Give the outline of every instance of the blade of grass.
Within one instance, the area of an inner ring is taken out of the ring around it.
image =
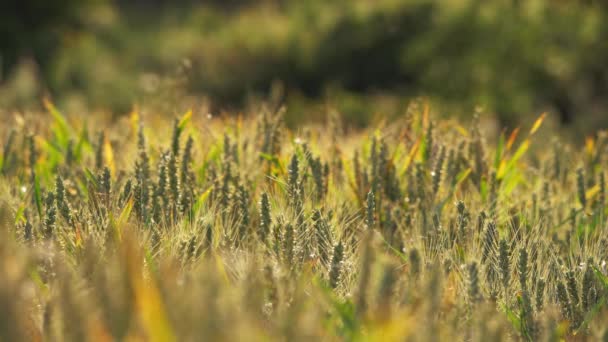
[[[34,197],[36,205],[37,211],[39,215],[40,220],[42,220],[42,198],[39,180],[36,174],[33,175],[34,187]]]
[[[104,142],[104,156],[105,154],[106,163],[109,169],[112,176],[113,178],[116,174],[116,167],[114,157],[113,149],[107,137],[105,137]]]
[[[529,135],[532,135],[536,133],[536,132],[541,126],[545,119],[547,115],[546,111],[539,116],[539,117],[534,123],[530,131]]]
[[[180,132],[183,131],[185,127],[191,119],[192,115],[192,110],[188,110],[180,119],[178,123],[178,128]]]

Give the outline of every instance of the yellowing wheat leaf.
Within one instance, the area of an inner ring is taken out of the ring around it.
[[[534,134],[540,127],[545,119],[547,115],[547,113],[545,112],[540,115],[540,116],[534,123],[530,131],[530,135]]]
[[[162,342],[177,341],[169,320],[163,299],[160,291],[153,279],[148,280],[143,277],[142,260],[142,255],[131,235],[130,236],[122,242],[123,246],[123,256],[128,267],[129,280],[133,291],[136,311],[140,321],[141,327],[149,341]]]
[[[409,166],[415,157],[418,151],[421,142],[420,138],[414,145],[410,151],[401,169],[401,175],[402,175],[406,172],[409,167]]]
[[[464,137],[468,137],[469,135],[468,131],[461,125],[459,124],[454,124],[453,126],[456,130],[457,131]]]
[[[586,151],[588,155],[593,155],[593,153],[595,149],[595,141],[593,137],[592,136],[588,136],[585,141],[585,145]]]
[[[134,283],[136,296],[137,306],[143,326],[148,333],[149,341],[162,342],[176,341],[175,337],[170,324],[159,289],[151,282],[145,282],[141,276],[137,275]]]
[[[430,106],[428,102],[429,101],[424,101],[423,110],[423,124],[426,125],[428,124],[429,120]]]
[[[599,185],[595,185],[595,186],[587,190],[585,195],[587,200],[591,200],[593,198],[598,194],[600,190],[600,186]]]
[[[186,125],[190,120],[192,116],[192,110],[188,110],[181,118],[179,121],[178,126],[178,128],[181,130],[179,131],[183,130]]]
[[[139,115],[138,108],[134,107],[129,115],[129,121],[131,128],[131,133],[133,137],[137,136],[139,128],[140,117]]]
[[[103,147],[107,165],[109,169],[112,176],[114,177],[116,173],[116,169],[114,156],[113,149],[109,141],[109,140],[106,135],[104,139],[104,145]]]

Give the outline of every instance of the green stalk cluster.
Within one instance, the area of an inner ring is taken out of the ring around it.
[[[332,289],[337,288],[339,284],[343,267],[344,253],[344,248],[342,242],[340,242],[334,246],[333,251],[330,269],[329,276],[329,282]]]
[[[270,204],[269,197],[267,193],[263,193],[261,197],[260,204],[260,228],[258,232],[259,236],[262,241],[266,241],[268,235],[269,235],[272,222],[270,210]]]

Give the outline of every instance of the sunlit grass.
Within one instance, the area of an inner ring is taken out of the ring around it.
[[[539,137],[553,134],[544,125],[545,113],[530,126],[487,136],[478,119],[469,124],[436,119],[428,103],[412,104],[404,118],[348,134],[335,116],[325,125],[305,126],[296,133],[285,128],[281,114],[262,112],[237,118],[216,118],[189,111],[173,121],[133,111],[129,117],[113,122],[92,115],[86,122],[69,119],[47,100],[47,112],[35,117],[47,124],[30,127],[31,116],[15,128],[3,147],[0,206],[2,237],[0,241],[2,322],[0,334],[4,340],[202,340],[336,340],[469,339],[473,340],[579,338],[594,340],[605,335],[608,248],[605,177],[607,138],[605,131],[589,137],[582,148],[543,141]]]

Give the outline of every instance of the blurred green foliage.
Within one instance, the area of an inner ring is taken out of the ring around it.
[[[34,34],[15,24],[17,35],[25,35],[13,41],[27,42],[28,46],[4,44],[1,48],[6,70],[8,61],[14,61],[0,91],[0,105],[11,107],[39,99],[41,92],[48,91],[59,102],[81,103],[93,108],[104,107],[118,113],[128,111],[134,102],[142,104],[164,104],[171,108],[173,99],[190,95],[207,95],[216,108],[243,106],[254,96],[265,98],[280,81],[279,98],[289,104],[288,122],[296,124],[299,120],[297,105],[329,101],[357,124],[364,125],[374,113],[353,104],[356,96],[391,98],[399,105],[405,99],[424,95],[459,112],[472,112],[471,108],[480,105],[499,116],[503,124],[512,125],[543,110],[550,110],[564,122],[595,128],[608,125],[608,101],[604,95],[608,89],[608,39],[607,7],[602,2],[575,0],[484,1],[478,0],[339,0],[333,1],[309,0],[205,2],[204,6],[194,1],[167,2],[162,0],[105,2],[93,0],[95,10],[83,11],[80,1],[64,0],[52,3],[59,8],[76,8],[80,16],[74,21],[73,10],[59,11],[36,29]],[[19,75],[16,56],[34,57],[37,77],[42,79],[44,86],[19,96],[12,91]],[[13,18],[6,10],[0,19]]]
[[[101,4],[101,0],[57,0],[53,1],[35,0],[28,0],[24,1],[3,1],[0,5],[0,50],[1,54],[0,67],[4,72],[10,72],[23,56],[36,57],[36,61],[41,69],[46,71],[66,36],[72,33],[87,30],[87,13],[94,10],[96,4]]]

